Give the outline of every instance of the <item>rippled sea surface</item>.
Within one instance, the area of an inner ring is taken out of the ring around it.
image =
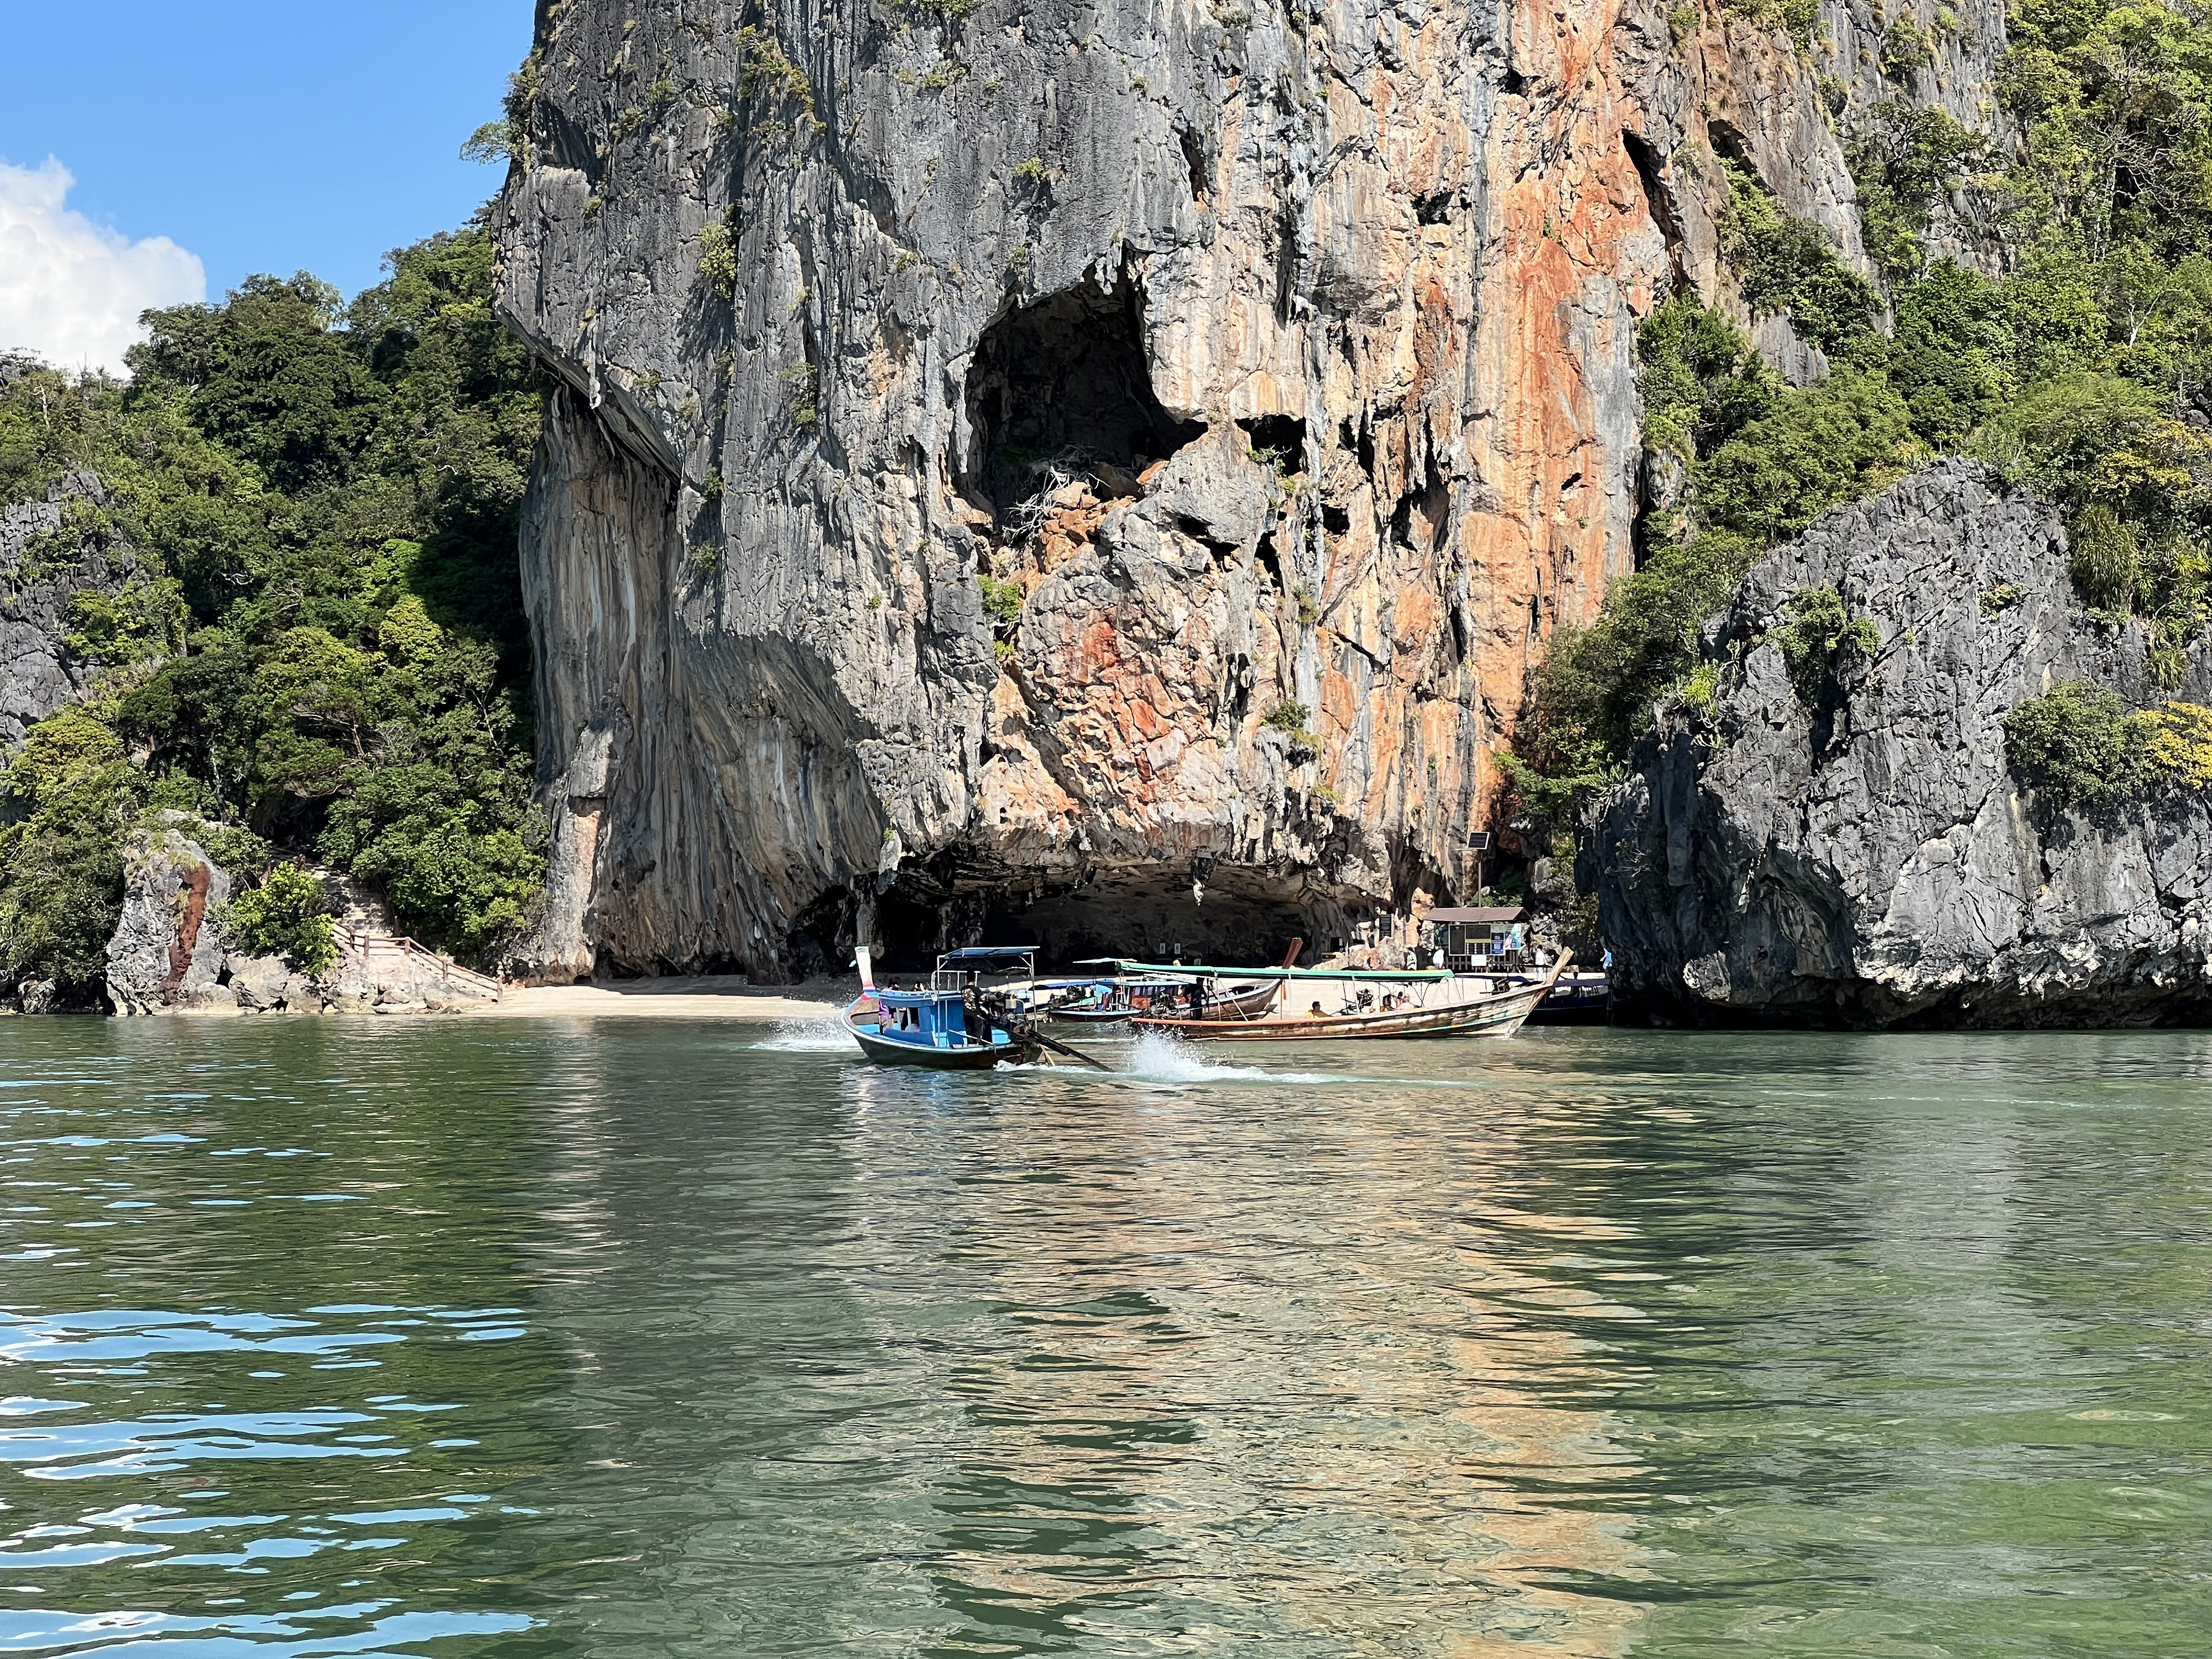
[[[2195,1034],[1863,1037],[1533,1030],[1514,1041],[1210,1051],[1099,1044],[1120,1072],[936,1075],[868,1068],[833,1034],[661,1021],[1,1022],[0,1653],[13,1655],[1500,1655],[2203,1656],[2212,1646],[2212,1042]]]

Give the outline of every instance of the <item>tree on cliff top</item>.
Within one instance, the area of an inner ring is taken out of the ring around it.
[[[9,858],[0,867],[0,969],[15,978],[52,977],[82,994],[96,979],[119,901],[119,845],[136,817],[157,806],[178,806],[328,860],[386,889],[411,933],[478,955],[524,922],[542,881],[544,832],[531,805],[526,647],[516,564],[517,513],[543,407],[527,354],[490,313],[493,246],[483,218],[390,256],[387,279],[341,312],[335,292],[308,276],[252,278],[222,302],[151,312],[130,384],[36,370],[0,391],[0,485],[12,500],[40,495],[59,472],[89,467],[106,483],[109,499],[72,531],[129,541],[152,574],[136,611],[111,617],[93,604],[70,643],[98,670],[91,698],[36,727],[9,777]],[[33,784],[25,762],[51,750],[63,756]]]

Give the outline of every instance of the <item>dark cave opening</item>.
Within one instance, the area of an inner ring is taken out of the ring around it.
[[[1665,179],[1666,163],[1649,141],[1639,134],[1624,128],[1622,134],[1624,147],[1638,177],[1647,210],[1657,228],[1661,231],[1677,288],[1685,283],[1682,235],[1674,208],[1672,196]]]
[[[1065,481],[1054,473],[1079,474],[1103,465],[1135,474],[1186,445],[1205,430],[1201,423],[1179,421],[1164,409],[1153,392],[1145,343],[1142,290],[1125,275],[1110,290],[1088,283],[1018,307],[988,326],[977,342],[965,388],[973,446],[960,482],[981,491],[1000,511]]]
[[[880,953],[881,966],[902,971],[922,971],[933,966],[941,949],[944,927],[938,906],[895,886],[877,898],[875,941]]]
[[[1742,131],[1724,118],[1712,117],[1706,121],[1706,134],[1709,144],[1717,155],[1737,166],[1751,175],[1762,187],[1771,189],[1753,158],[1749,141]]]
[[[1285,580],[1280,559],[1272,532],[1262,533],[1257,546],[1255,557],[1258,566],[1265,572],[1278,588],[1287,594],[1290,589]]]
[[[1304,938],[1308,962],[1346,928],[1340,912],[1333,903],[1318,911],[1304,883],[1241,865],[1209,867],[1202,861],[1134,866],[1092,872],[1039,887],[1005,882],[948,890],[927,878],[903,878],[877,899],[874,938],[877,965],[887,972],[913,975],[931,969],[939,952],[963,944],[1018,945],[1036,948],[1042,969],[1064,972],[1086,958],[1110,956],[1255,967],[1279,962],[1291,939]]]
[[[1272,456],[1277,467],[1291,471],[1304,471],[1307,428],[1304,419],[1294,416],[1278,415],[1243,418],[1237,423],[1245,431],[1255,455]]]
[[[1391,535],[1397,544],[1411,550],[1425,537],[1431,550],[1441,549],[1449,532],[1452,502],[1449,489],[1441,472],[1433,453],[1425,461],[1423,484],[1419,490],[1400,498],[1392,514]]]
[[[1188,172],[1192,199],[1201,209],[1206,206],[1210,194],[1208,185],[1212,169],[1205,143],[1193,127],[1183,125],[1177,128],[1177,137]]]

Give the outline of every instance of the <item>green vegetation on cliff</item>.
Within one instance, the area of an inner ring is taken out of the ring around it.
[[[2085,682],[2073,680],[2009,710],[2003,721],[2008,761],[2017,775],[2063,807],[2101,813],[2143,792],[2160,787],[2201,789],[2212,784],[2212,709],[2171,699],[2157,709],[2130,712],[2115,692]]]
[[[295,969],[311,974],[325,972],[337,963],[337,953],[322,883],[296,864],[279,863],[268,871],[261,885],[238,895],[232,902],[228,919],[231,933],[240,949],[252,956],[283,956]]]
[[[1722,163],[1729,193],[1723,237],[1747,304],[1781,315],[1830,353],[1832,373],[1802,389],[1788,386],[1729,320],[1682,293],[1662,304],[1638,332],[1647,447],[1682,479],[1677,504],[1647,514],[1642,568],[1610,590],[1596,624],[1555,635],[1504,772],[1524,808],[1554,811],[1619,771],[1662,702],[1710,702],[1713,672],[1698,663],[1698,633],[1765,550],[1796,536],[1828,507],[1869,494],[1941,453],[1975,453],[2057,506],[2070,525],[2076,586],[2089,605],[2148,619],[2157,672],[2177,684],[2183,643],[2212,623],[2212,15],[2180,4],[2032,0],[2014,11],[1998,86],[2020,143],[1998,171],[1987,141],[1942,113],[1887,102],[1869,112],[1849,138],[1867,248],[1887,277],[1891,325],[1885,331],[1819,228],[1789,218],[1741,167]],[[1994,227],[2001,277],[1925,255],[1938,204],[1957,191],[1970,199],[1970,220]]]
[[[5,776],[7,825],[0,830],[0,981],[51,977],[79,994],[98,980],[120,899],[119,852],[135,822],[163,806],[194,812],[253,870],[279,848],[320,860],[385,889],[406,928],[466,955],[480,955],[523,922],[542,881],[544,832],[531,805],[527,662],[515,556],[516,514],[543,411],[528,356],[490,312],[494,248],[482,221],[391,255],[388,279],[341,310],[337,293],[309,276],[252,278],[221,304],[153,312],[129,382],[35,369],[0,392],[0,501],[39,500],[62,474],[88,468],[104,481],[106,504],[71,499],[59,539],[133,547],[143,573],[116,592],[85,592],[73,604],[70,649],[98,670],[93,696],[36,726]]]

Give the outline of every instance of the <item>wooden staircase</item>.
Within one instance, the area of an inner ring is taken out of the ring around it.
[[[343,964],[374,984],[400,977],[404,971],[428,969],[443,977],[457,989],[472,991],[488,1001],[500,999],[501,985],[496,978],[465,968],[407,937],[340,924],[333,927],[333,939],[338,947]]]

